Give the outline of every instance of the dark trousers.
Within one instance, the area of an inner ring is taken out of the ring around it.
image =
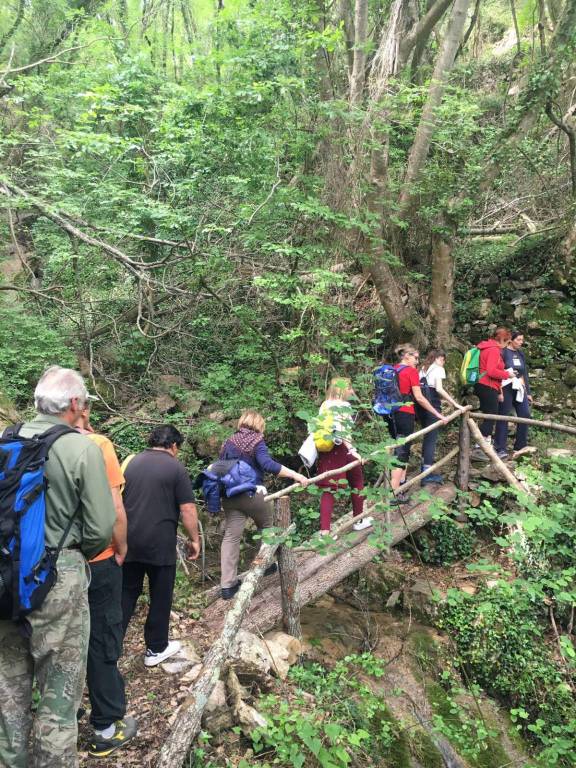
[[[396,440],[403,437],[407,437],[414,432],[415,420],[415,415],[406,412],[396,411],[389,416],[384,418],[387,424],[389,433],[393,440]],[[409,461],[411,449],[411,443],[398,445],[394,450],[394,454],[399,464],[403,465],[407,465]]]
[[[528,399],[525,392],[523,400],[519,402],[516,400],[517,390],[513,390],[511,385],[503,386],[504,401],[499,404],[499,414],[504,415],[510,415],[514,409],[518,417],[530,418],[531,414]],[[495,437],[495,448],[499,451],[503,451],[507,450],[508,422],[499,422],[496,424]],[[528,425],[524,424],[518,424],[515,437],[514,450],[519,450],[525,447],[528,443]]]
[[[439,435],[439,429],[435,429],[424,436],[422,446],[422,464],[426,466],[430,466],[434,464],[436,447]],[[424,428],[437,422],[438,418],[433,414],[427,411],[423,411],[420,418],[423,429]]]
[[[499,391],[488,386],[479,383],[475,385],[474,390],[480,401],[480,412],[487,414],[498,414],[499,408]],[[484,419],[480,426],[480,431],[484,437],[491,437],[495,424],[494,420]]]
[[[91,625],[87,666],[87,683],[91,707],[90,723],[98,730],[102,730],[125,716],[126,704],[124,680],[117,667],[117,662],[121,654],[123,634],[122,629],[122,569],[117,564],[115,558],[111,558],[90,564],[91,574],[91,581],[88,593]]]
[[[144,577],[148,576],[150,599],[149,609],[144,628],[144,635],[147,648],[156,653],[164,651],[168,645],[169,635],[169,625],[176,571],[176,565],[160,566],[137,562],[126,562],[123,567],[122,608],[123,618],[123,629],[125,633],[135,609],[137,601],[143,590]]]

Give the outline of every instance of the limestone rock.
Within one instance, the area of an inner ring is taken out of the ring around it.
[[[267,633],[264,638],[267,644],[272,643],[284,649],[286,653],[286,659],[289,665],[295,664],[298,660],[302,653],[302,644],[299,639],[285,632],[279,631],[272,631]]]
[[[218,410],[208,414],[207,419],[218,424],[223,423],[226,419],[226,414],[222,411]]]
[[[178,403],[180,410],[188,416],[191,417],[197,416],[202,406],[203,400],[198,393],[191,391],[178,398]]]
[[[169,674],[181,674],[185,672],[190,668],[192,663],[187,660],[184,659],[180,660],[174,660],[167,662],[162,663],[161,667],[163,671]]]
[[[272,665],[272,661],[266,647],[265,643],[253,633],[241,629],[238,633],[232,647],[229,659],[241,682],[256,680],[268,681]]]
[[[202,668],[202,664],[196,664],[190,668],[182,677],[182,681],[188,684],[191,684],[195,682],[199,676],[200,672]]]
[[[166,394],[162,394],[155,398],[154,403],[154,407],[156,411],[162,415],[175,412],[177,408],[177,403],[170,395]]]
[[[576,365],[569,365],[566,370],[564,376],[564,381],[567,386],[572,387],[576,387]]]
[[[547,456],[553,458],[558,458],[563,457],[567,458],[573,456],[573,451],[569,449],[565,448],[549,448],[545,451]]]
[[[225,685],[223,681],[218,681],[207,702],[202,719],[202,727],[212,733],[217,733],[225,729],[232,727],[234,723],[231,709],[227,702]]]

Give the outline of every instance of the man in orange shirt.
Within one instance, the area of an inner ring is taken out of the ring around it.
[[[137,724],[134,718],[126,716],[126,701],[124,680],[117,666],[122,648],[122,567],[127,551],[127,520],[121,496],[124,478],[113,444],[107,437],[95,433],[90,424],[90,405],[88,401],[76,426],[79,431],[85,434],[98,445],[102,452],[116,512],[116,520],[110,545],[102,552],[90,561],[91,579],[89,590],[89,601],[91,624],[87,670],[87,682],[91,707],[90,721],[94,729],[94,736],[89,745],[89,754],[94,757],[105,757],[128,742],[137,733]]]

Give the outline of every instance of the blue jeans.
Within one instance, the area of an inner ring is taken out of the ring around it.
[[[435,429],[424,436],[422,447],[422,465],[429,466],[434,464],[436,447],[439,435],[439,429]],[[435,423],[438,421],[437,417],[425,410],[421,417],[422,427],[426,427]]]
[[[499,403],[499,407],[498,411],[499,415],[510,415],[514,409],[517,417],[531,418],[530,406],[525,392],[524,399],[520,402],[516,400],[517,391],[512,389],[511,385],[503,386],[504,401]],[[494,447],[496,451],[507,451],[508,422],[503,421],[499,421],[496,425]],[[528,443],[528,425],[524,424],[517,424],[516,436],[514,446],[514,450],[519,450],[525,447]]]

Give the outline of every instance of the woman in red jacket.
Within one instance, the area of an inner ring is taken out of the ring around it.
[[[480,410],[487,414],[497,414],[502,393],[502,381],[515,376],[514,370],[505,368],[502,351],[507,345],[511,338],[511,333],[509,329],[502,327],[495,329],[491,339],[480,342],[477,346],[480,351],[480,374],[479,379],[473,390],[480,400]],[[494,420],[484,419],[480,427],[483,437],[490,442],[495,424]]]

